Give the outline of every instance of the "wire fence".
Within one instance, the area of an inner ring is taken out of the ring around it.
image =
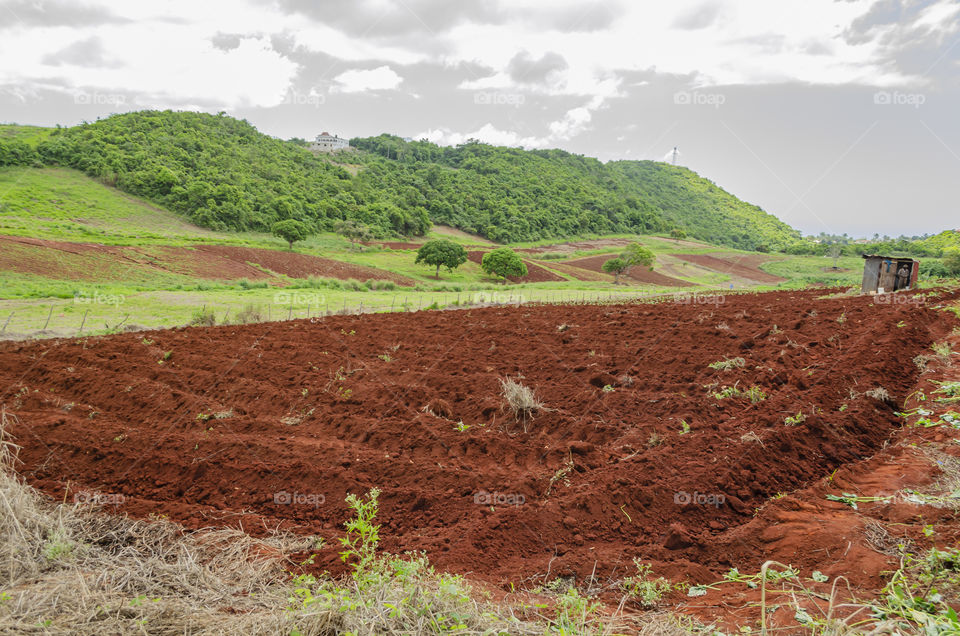
[[[194,302],[165,304],[163,299],[130,303],[122,296],[104,296],[78,297],[50,303],[38,302],[25,304],[0,313],[0,339],[22,339],[79,336],[195,325],[243,324],[316,318],[325,316],[446,310],[498,306],[517,306],[547,304],[618,304],[673,296],[690,298],[697,295],[663,291],[517,290],[506,291],[397,293],[388,298],[367,298],[346,294],[333,298],[323,294],[294,291],[277,293],[270,297],[236,300],[205,299]]]

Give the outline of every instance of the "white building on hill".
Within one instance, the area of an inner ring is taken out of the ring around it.
[[[309,146],[311,150],[323,152],[329,152],[349,148],[348,140],[330,134],[325,131],[318,135],[315,139]]]

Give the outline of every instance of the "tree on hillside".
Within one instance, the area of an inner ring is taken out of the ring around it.
[[[943,256],[943,264],[947,271],[956,276],[960,275],[960,249],[949,249],[944,251]]]
[[[310,234],[309,228],[302,222],[292,219],[288,219],[274,223],[271,229],[272,234],[288,242],[290,250],[295,242],[305,240]]]
[[[639,265],[648,267],[652,272],[656,258],[653,252],[639,243],[632,243],[621,253],[619,258],[627,262],[628,267]]]
[[[441,266],[445,266],[451,272],[467,260],[467,252],[462,246],[447,239],[435,239],[427,242],[419,248],[415,262],[417,264],[423,263],[437,268],[435,275],[439,280],[439,271]]]
[[[514,251],[509,248],[503,247],[487,253],[482,257],[481,264],[481,268],[489,274],[502,277],[506,283],[506,277],[520,277],[525,276],[528,272],[526,265]]]
[[[673,228],[670,233],[671,238],[675,238],[675,241],[679,242],[679,240],[687,237],[687,233],[683,230],[678,228]]]
[[[615,279],[614,284],[618,284],[620,275],[627,271],[631,266],[627,261],[619,257],[608,260],[602,264],[602,271],[615,274]]]
[[[354,246],[358,246],[358,243],[368,241],[373,237],[370,228],[353,220],[345,220],[337,223],[334,228],[335,232],[347,238]],[[359,248],[362,250],[362,246]]]

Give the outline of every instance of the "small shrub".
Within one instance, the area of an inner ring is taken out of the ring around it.
[[[248,303],[235,316],[236,322],[243,324],[263,322],[263,315],[260,308]]]
[[[216,323],[216,317],[214,311],[205,307],[195,310],[189,324],[193,326],[214,326]]]

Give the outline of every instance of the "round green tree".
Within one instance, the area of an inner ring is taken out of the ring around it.
[[[943,254],[943,266],[949,273],[955,276],[960,276],[960,249],[953,248],[945,250]]]
[[[621,275],[632,266],[627,261],[622,258],[614,258],[604,262],[601,269],[605,272],[614,274],[615,278],[614,284],[618,284],[620,275]]]
[[[305,240],[310,234],[309,228],[302,222],[292,219],[287,219],[273,224],[271,228],[272,234],[288,242],[290,249],[292,249],[294,242]]]
[[[436,239],[427,242],[418,249],[415,264],[423,263],[427,265],[436,267],[435,277],[439,279],[440,266],[444,266],[451,272],[467,260],[467,252],[462,246],[447,239]]]
[[[509,248],[503,247],[487,253],[482,257],[481,264],[481,268],[489,274],[501,277],[505,279],[508,277],[520,277],[525,276],[528,272],[526,265],[514,251]]]
[[[681,239],[688,237],[686,233],[683,229],[675,228],[671,230],[670,235],[673,238],[677,241]]]
[[[648,267],[652,270],[656,258],[654,253],[639,243],[632,243],[620,254],[619,258],[625,261],[629,267],[640,265]]]

